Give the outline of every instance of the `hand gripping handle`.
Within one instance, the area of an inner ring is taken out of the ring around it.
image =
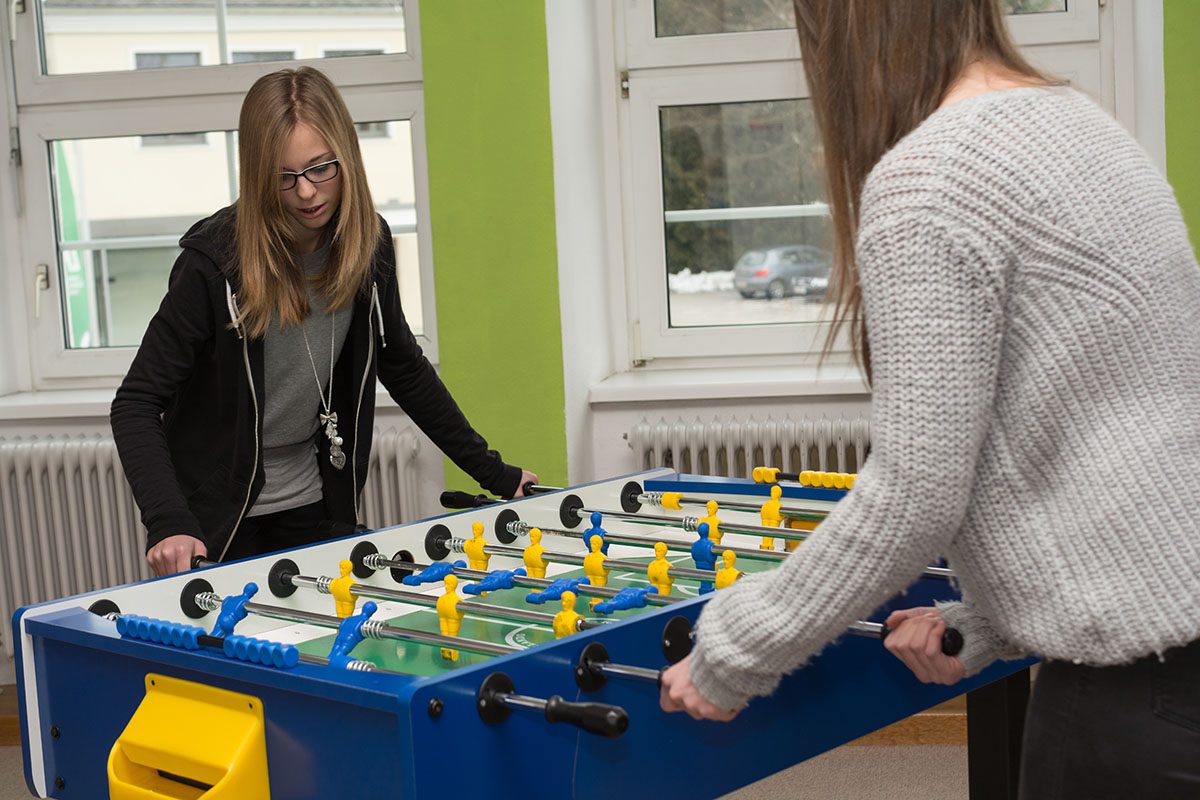
[[[960,653],[964,645],[964,640],[962,634],[958,629],[951,627],[946,627],[942,636],[941,651],[944,655],[951,656],[955,656]],[[880,633],[880,640],[885,639],[894,630],[885,624],[881,626]]]

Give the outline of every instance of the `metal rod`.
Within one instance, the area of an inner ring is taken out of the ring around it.
[[[464,650],[490,655],[501,655],[520,651],[517,648],[464,638],[449,636],[379,623],[371,620],[364,625],[364,634],[370,637],[403,640]],[[251,602],[244,605],[245,611],[269,618],[333,628],[340,628],[342,618],[296,609],[291,609]],[[200,598],[217,597],[217,607],[221,599],[213,593],[204,593],[197,598],[197,604],[206,607]]]
[[[879,638],[883,627],[881,623],[870,622],[866,621],[856,621],[849,624],[848,631],[856,635],[870,637]]]
[[[552,626],[554,615],[546,613],[485,604],[462,600],[458,604],[458,608],[468,613],[527,622],[532,622]],[[398,601],[426,607],[436,607],[437,597],[416,592],[354,584],[350,589],[351,594],[361,597]],[[320,589],[318,578],[297,575],[290,578],[294,585]],[[577,625],[578,630],[585,630],[605,623],[600,621],[581,618]]]
[[[371,561],[381,568],[393,568],[408,569],[419,572],[431,566],[415,562],[399,561],[383,558]],[[595,586],[582,584],[575,590],[576,594],[600,597],[613,597],[620,591],[616,588]],[[545,588],[555,582],[551,579],[514,575],[513,580],[514,584],[530,588]],[[458,567],[453,570],[456,575],[466,578],[478,579],[491,574],[485,571]],[[678,601],[682,598],[647,595],[647,601],[653,604],[663,605]],[[582,562],[582,558],[571,554],[552,553],[545,550],[542,555],[548,560],[557,563],[556,557],[569,557]],[[502,545],[487,545],[484,552],[492,553],[493,549],[515,550],[518,554],[522,552],[519,548],[507,548]],[[623,569],[630,568],[622,565],[629,563],[643,568],[647,565],[641,565],[636,562],[622,562],[614,566]],[[612,560],[607,560],[606,565],[614,564]],[[493,553],[497,555],[511,555],[508,553]]]
[[[642,572],[649,566],[644,563],[612,558],[605,558],[605,569],[620,569]],[[583,557],[571,554],[543,551],[542,556],[549,561],[557,563],[583,564]],[[521,556],[524,551],[520,548],[502,545],[486,545],[484,549],[487,553],[503,556]],[[688,577],[705,580],[711,580],[713,575],[706,571],[678,568],[672,565],[672,569],[678,577]],[[647,595],[646,601],[657,604],[666,604],[681,599],[658,595]],[[612,589],[611,594],[615,595],[618,590]],[[597,589],[606,587],[591,587]],[[581,585],[581,589],[587,585]]]
[[[608,542],[652,548],[656,542],[664,542],[669,550],[691,553],[692,542],[684,542],[656,537],[648,537],[606,532],[603,538]],[[728,549],[741,558],[763,561],[780,562],[786,559],[790,553],[777,551],[770,551],[729,546],[717,545],[721,553]],[[575,538],[583,538],[587,530],[578,531],[538,528],[544,533]],[[509,529],[522,535],[527,534],[529,527],[527,523],[511,523]],[[636,564],[641,568],[648,566],[635,562],[624,562]],[[704,580],[710,579],[706,572]]]
[[[544,712],[548,701],[544,699],[512,693],[498,693],[493,696],[508,706],[517,706],[535,710],[540,712]]]
[[[631,514],[623,512],[584,508],[579,510],[578,514],[581,520],[592,513],[598,511],[606,518],[620,519],[640,524],[652,524],[678,528],[690,532],[695,532],[699,519],[689,517],[684,519],[655,515]],[[794,541],[805,541],[812,533],[790,528],[743,524],[722,521],[719,527],[723,533],[728,532],[760,535]]]
[[[661,671],[647,668],[605,662],[603,663],[593,663],[592,667],[599,670],[609,676],[624,677],[658,684],[660,679]]]
[[[779,510],[781,514],[789,516],[800,516],[824,518],[828,514],[830,509],[811,507],[785,506],[781,505]],[[718,500],[721,509],[743,511],[757,513],[761,512],[761,504],[758,505],[736,501]],[[647,492],[637,496],[640,502],[662,508],[662,496],[670,492]],[[712,498],[704,498],[686,495],[681,495],[678,500],[682,504],[705,506]],[[832,505],[834,501],[817,501],[828,502]]]
[[[809,533],[790,529],[761,526],[729,524],[722,522],[719,527],[723,533],[750,533],[782,539],[803,541],[809,538]],[[785,552],[756,550],[718,545],[719,551],[731,550],[740,558],[746,558],[752,560],[781,561],[787,558],[791,553]],[[677,519],[602,510],[598,510],[603,515],[631,521],[668,519],[675,523],[674,527],[681,527]],[[926,577],[933,577],[946,579],[954,577],[953,570],[945,567],[929,566],[924,569],[922,574]],[[597,510],[590,509],[580,509],[577,513],[581,519]],[[606,532],[605,539],[615,542],[623,541],[615,535]],[[584,532],[578,534],[582,537]],[[648,541],[643,538],[641,542]]]

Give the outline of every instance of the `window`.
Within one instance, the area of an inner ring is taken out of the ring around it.
[[[135,53],[135,68],[140,70],[145,69],[158,69],[176,67],[193,67],[201,65],[201,52],[178,52],[176,53]],[[142,146],[158,146],[207,144],[207,136],[203,133],[180,133],[140,137]]]
[[[45,287],[34,296],[8,301],[28,320],[34,341],[31,356],[37,389],[115,382],[125,371],[149,319],[160,303],[180,238],[193,223],[237,199],[237,119],[243,94],[268,62],[309,63],[323,70],[339,86],[360,132],[364,161],[376,206],[391,227],[400,270],[401,302],[426,351],[435,359],[432,269],[427,217],[423,101],[415,0],[361,0],[337,5],[309,0],[27,0],[24,12],[15,14],[14,75],[22,161],[23,211],[20,222],[22,247]],[[345,45],[338,52],[325,50],[331,38]]]
[[[829,310],[823,304],[833,255],[821,149],[800,61],[791,0],[620,0],[614,7],[612,43],[616,64],[627,83],[618,107],[623,208],[620,235],[624,242],[628,355],[631,362],[694,363],[695,358],[785,357],[814,351],[823,345]],[[1034,62],[1112,106],[1111,70],[1104,62],[1097,0],[1008,0],[1012,30]]]
[[[381,122],[356,123],[356,128],[359,138],[385,138],[389,135],[387,123]],[[368,48],[366,49],[337,49],[324,51],[324,58],[342,58],[383,54],[383,49]]]
[[[231,63],[235,64],[283,61],[289,61],[295,59],[295,50],[236,50],[231,53]]]

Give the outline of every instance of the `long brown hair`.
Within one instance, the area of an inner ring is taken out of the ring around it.
[[[981,60],[1033,85],[1053,82],[1026,61],[1009,36],[1001,0],[793,0],[800,47],[814,111],[822,139],[834,238],[834,261],[831,285],[835,308],[824,352],[828,354],[841,327],[850,324],[853,353],[870,376],[870,356],[855,254],[861,194],[868,175],[882,156],[937,109],[953,85],[970,63]]]
[[[279,187],[282,153],[289,136],[302,123],[309,125],[324,138],[340,162],[341,200],[334,219],[328,265],[316,282],[330,309],[344,308],[366,286],[375,249],[379,245],[380,228],[366,178],[354,123],[337,88],[323,73],[309,66],[273,72],[256,80],[243,101],[239,123],[240,178],[236,220],[236,247],[241,286],[238,296],[239,320],[252,337],[262,337],[276,314],[281,325],[300,325],[310,312],[305,277],[294,252],[294,233],[284,208]]]

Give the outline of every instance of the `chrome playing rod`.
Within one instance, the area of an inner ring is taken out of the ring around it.
[[[554,614],[460,600],[458,608],[468,613],[527,622],[532,622],[552,626]],[[392,600],[427,607],[436,607],[438,597],[416,592],[354,584],[350,589],[351,594],[375,599]],[[294,585],[315,588],[324,593],[328,593],[327,583],[329,579],[297,575],[290,578]],[[583,630],[598,626],[605,623],[599,621],[582,618],[577,623],[577,630]],[[322,588],[322,582],[327,584]]]

